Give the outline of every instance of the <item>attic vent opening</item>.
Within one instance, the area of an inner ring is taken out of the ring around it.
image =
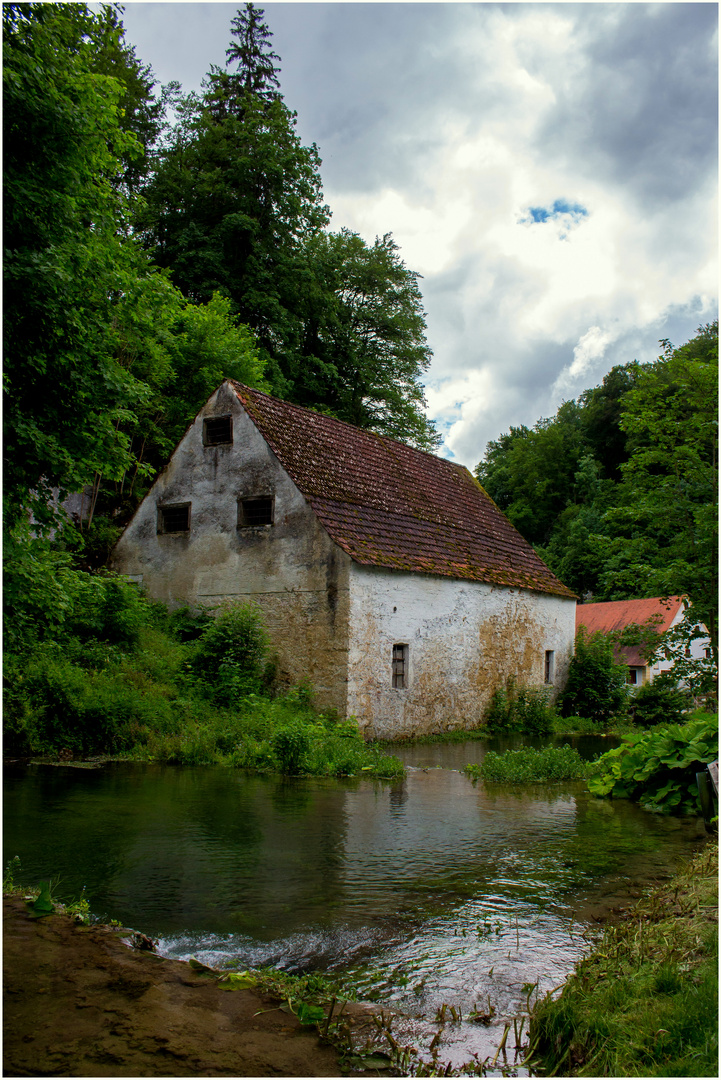
[[[168,506],[158,507],[158,517],[157,530],[159,534],[188,532],[190,529],[190,503]]]
[[[409,646],[406,644],[394,644],[392,654],[392,688],[405,689],[408,685],[408,658]]]
[[[273,524],[273,496],[268,496],[240,500],[238,506],[238,528],[266,526]]]
[[[233,443],[233,436],[232,415],[211,417],[204,419],[203,428],[203,441],[205,446],[214,446]]]

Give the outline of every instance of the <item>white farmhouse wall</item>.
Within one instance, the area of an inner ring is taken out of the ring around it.
[[[352,564],[350,570],[350,634],[348,684],[348,712],[357,716],[368,737],[389,738],[405,737],[479,725],[493,692],[514,677],[518,684],[542,686],[546,650],[554,653],[554,685],[559,689],[564,684],[573,650],[575,627],[575,600],[523,590]],[[409,645],[409,677],[406,689],[392,688],[392,655],[394,643]]]
[[[140,581],[148,595],[171,606],[182,604],[215,607],[230,602],[251,599],[260,605],[278,657],[282,675],[293,681],[310,678],[320,707],[334,707],[345,715],[348,636],[348,574],[351,560],[330,538],[231,390],[223,384],[199,414],[116,546],[112,567]],[[274,497],[274,525],[238,529],[238,499],[266,495]],[[188,533],[158,534],[158,506],[191,502],[191,526]],[[233,445],[203,446],[203,418],[230,414],[233,418]]]
[[[711,646],[710,637],[694,639],[689,646],[691,659],[700,660],[704,658]],[[664,659],[646,667],[646,681],[651,681],[663,672],[670,671],[674,662]],[[669,626],[670,631],[683,622],[687,610],[682,604],[676,613]]]

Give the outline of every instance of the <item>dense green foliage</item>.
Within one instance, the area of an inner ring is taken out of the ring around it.
[[[584,778],[587,774],[587,765],[583,761],[575,748],[565,745],[561,747],[546,747],[539,749],[529,747],[497,753],[491,750],[486,753],[481,763],[466,766],[464,772],[473,779],[481,778],[485,781],[512,784],[520,784]]]
[[[544,688],[518,686],[511,680],[506,688],[500,688],[494,692],[484,717],[484,731],[488,733],[505,732],[522,732],[532,734],[544,734],[552,730],[555,712],[551,704],[549,691]]]
[[[710,844],[668,884],[641,900],[625,920],[610,924],[593,950],[580,962],[558,997],[546,996],[534,1006],[531,1017],[531,1044],[538,1074],[549,1076],[591,1076],[598,1077],[645,1076],[714,1077],[718,1075],[718,920],[718,846]]]
[[[696,618],[708,627],[715,649],[718,582],[716,546],[718,323],[700,327],[696,337],[678,348],[662,341],[664,352],[654,364],[641,365],[635,362],[612,369],[599,387],[587,391],[576,401],[563,402],[555,417],[541,420],[532,428],[516,427],[489,444],[476,473],[483,486],[559,577],[580,595],[598,601],[660,595],[689,595]]]
[[[269,640],[258,609],[251,604],[235,604],[220,612],[216,618],[206,626],[192,656],[193,669],[207,689],[208,697],[220,704],[229,704],[245,695],[262,691],[264,681],[269,682],[272,677],[272,663],[268,660]]]
[[[5,500],[6,526],[20,529],[13,542],[20,545],[29,510],[38,524],[56,524],[56,502],[49,493],[58,488],[61,496],[90,487],[89,521],[97,510],[127,517],[190,420],[224,374],[258,385],[263,373],[253,340],[221,298],[210,298],[207,308],[193,308],[153,265],[132,231],[137,189],[149,165],[147,151],[160,130],[159,106],[151,96],[152,78],[124,42],[116,14],[109,8],[94,16],[82,5],[9,4],[4,6],[4,177],[5,181],[4,346]]]
[[[68,571],[72,578],[64,583],[66,604],[63,621],[47,636],[16,645],[5,661],[5,751],[18,756],[69,754],[74,757],[115,754],[132,758],[186,764],[222,763],[256,770],[321,775],[399,776],[404,771],[401,762],[364,742],[355,722],[313,709],[311,688],[284,689],[275,684],[266,633],[255,609],[246,605],[227,609],[215,619],[185,610],[169,614],[163,606],[147,602],[135,587],[114,576]]]
[[[676,685],[661,680],[657,677],[653,682],[644,684],[634,694],[630,703],[629,710],[632,722],[642,727],[649,727],[664,723],[683,723],[684,714],[689,708],[688,694],[678,689]]]
[[[622,745],[605,753],[593,764],[588,786],[593,795],[636,799],[645,807],[654,811],[697,814],[701,812],[696,773],[704,771],[707,764],[718,758],[718,717],[714,714],[699,713],[684,724],[670,724],[655,727],[642,733],[624,736]]]
[[[80,5],[7,5],[3,9],[4,43],[4,218],[5,490],[6,512],[15,520],[31,507],[39,519],[47,518],[48,489],[55,485],[77,491],[96,471],[118,480],[134,461],[122,425],[147,398],[147,388],[121,359],[115,346],[129,317],[127,294],[155,288],[153,271],[138,249],[124,240],[129,226],[129,206],[118,182],[127,159],[142,151],[139,142],[119,124],[123,87],[114,77],[99,72],[108,50],[119,48],[118,38]]]
[[[614,652],[618,639],[612,635],[597,633],[590,635],[582,625],[576,634],[574,655],[571,661],[566,685],[559,699],[559,708],[563,716],[584,716],[596,722],[607,723],[614,717],[624,712],[628,701],[628,695],[626,686],[627,666],[616,661]]]

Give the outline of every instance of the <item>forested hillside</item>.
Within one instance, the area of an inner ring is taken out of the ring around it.
[[[676,348],[668,341],[662,342],[663,352],[656,362],[644,366],[634,362],[612,368],[600,385],[561,405],[554,417],[539,420],[533,428],[515,427],[490,443],[475,473],[486,490],[565,584],[588,600],[599,601],[658,595],[687,594],[716,641],[718,577],[716,499],[718,476],[717,412],[718,363],[718,322],[701,327],[694,339]]]

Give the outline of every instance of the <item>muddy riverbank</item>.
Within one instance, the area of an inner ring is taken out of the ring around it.
[[[270,1076],[307,1077],[340,1075],[337,1053],[293,1016],[279,1010],[276,1002],[250,990],[222,991],[215,982],[191,970],[188,964],[129,948],[110,927],[78,925],[65,913],[32,920],[23,898],[14,896],[3,899],[4,1003],[4,1076]]]

